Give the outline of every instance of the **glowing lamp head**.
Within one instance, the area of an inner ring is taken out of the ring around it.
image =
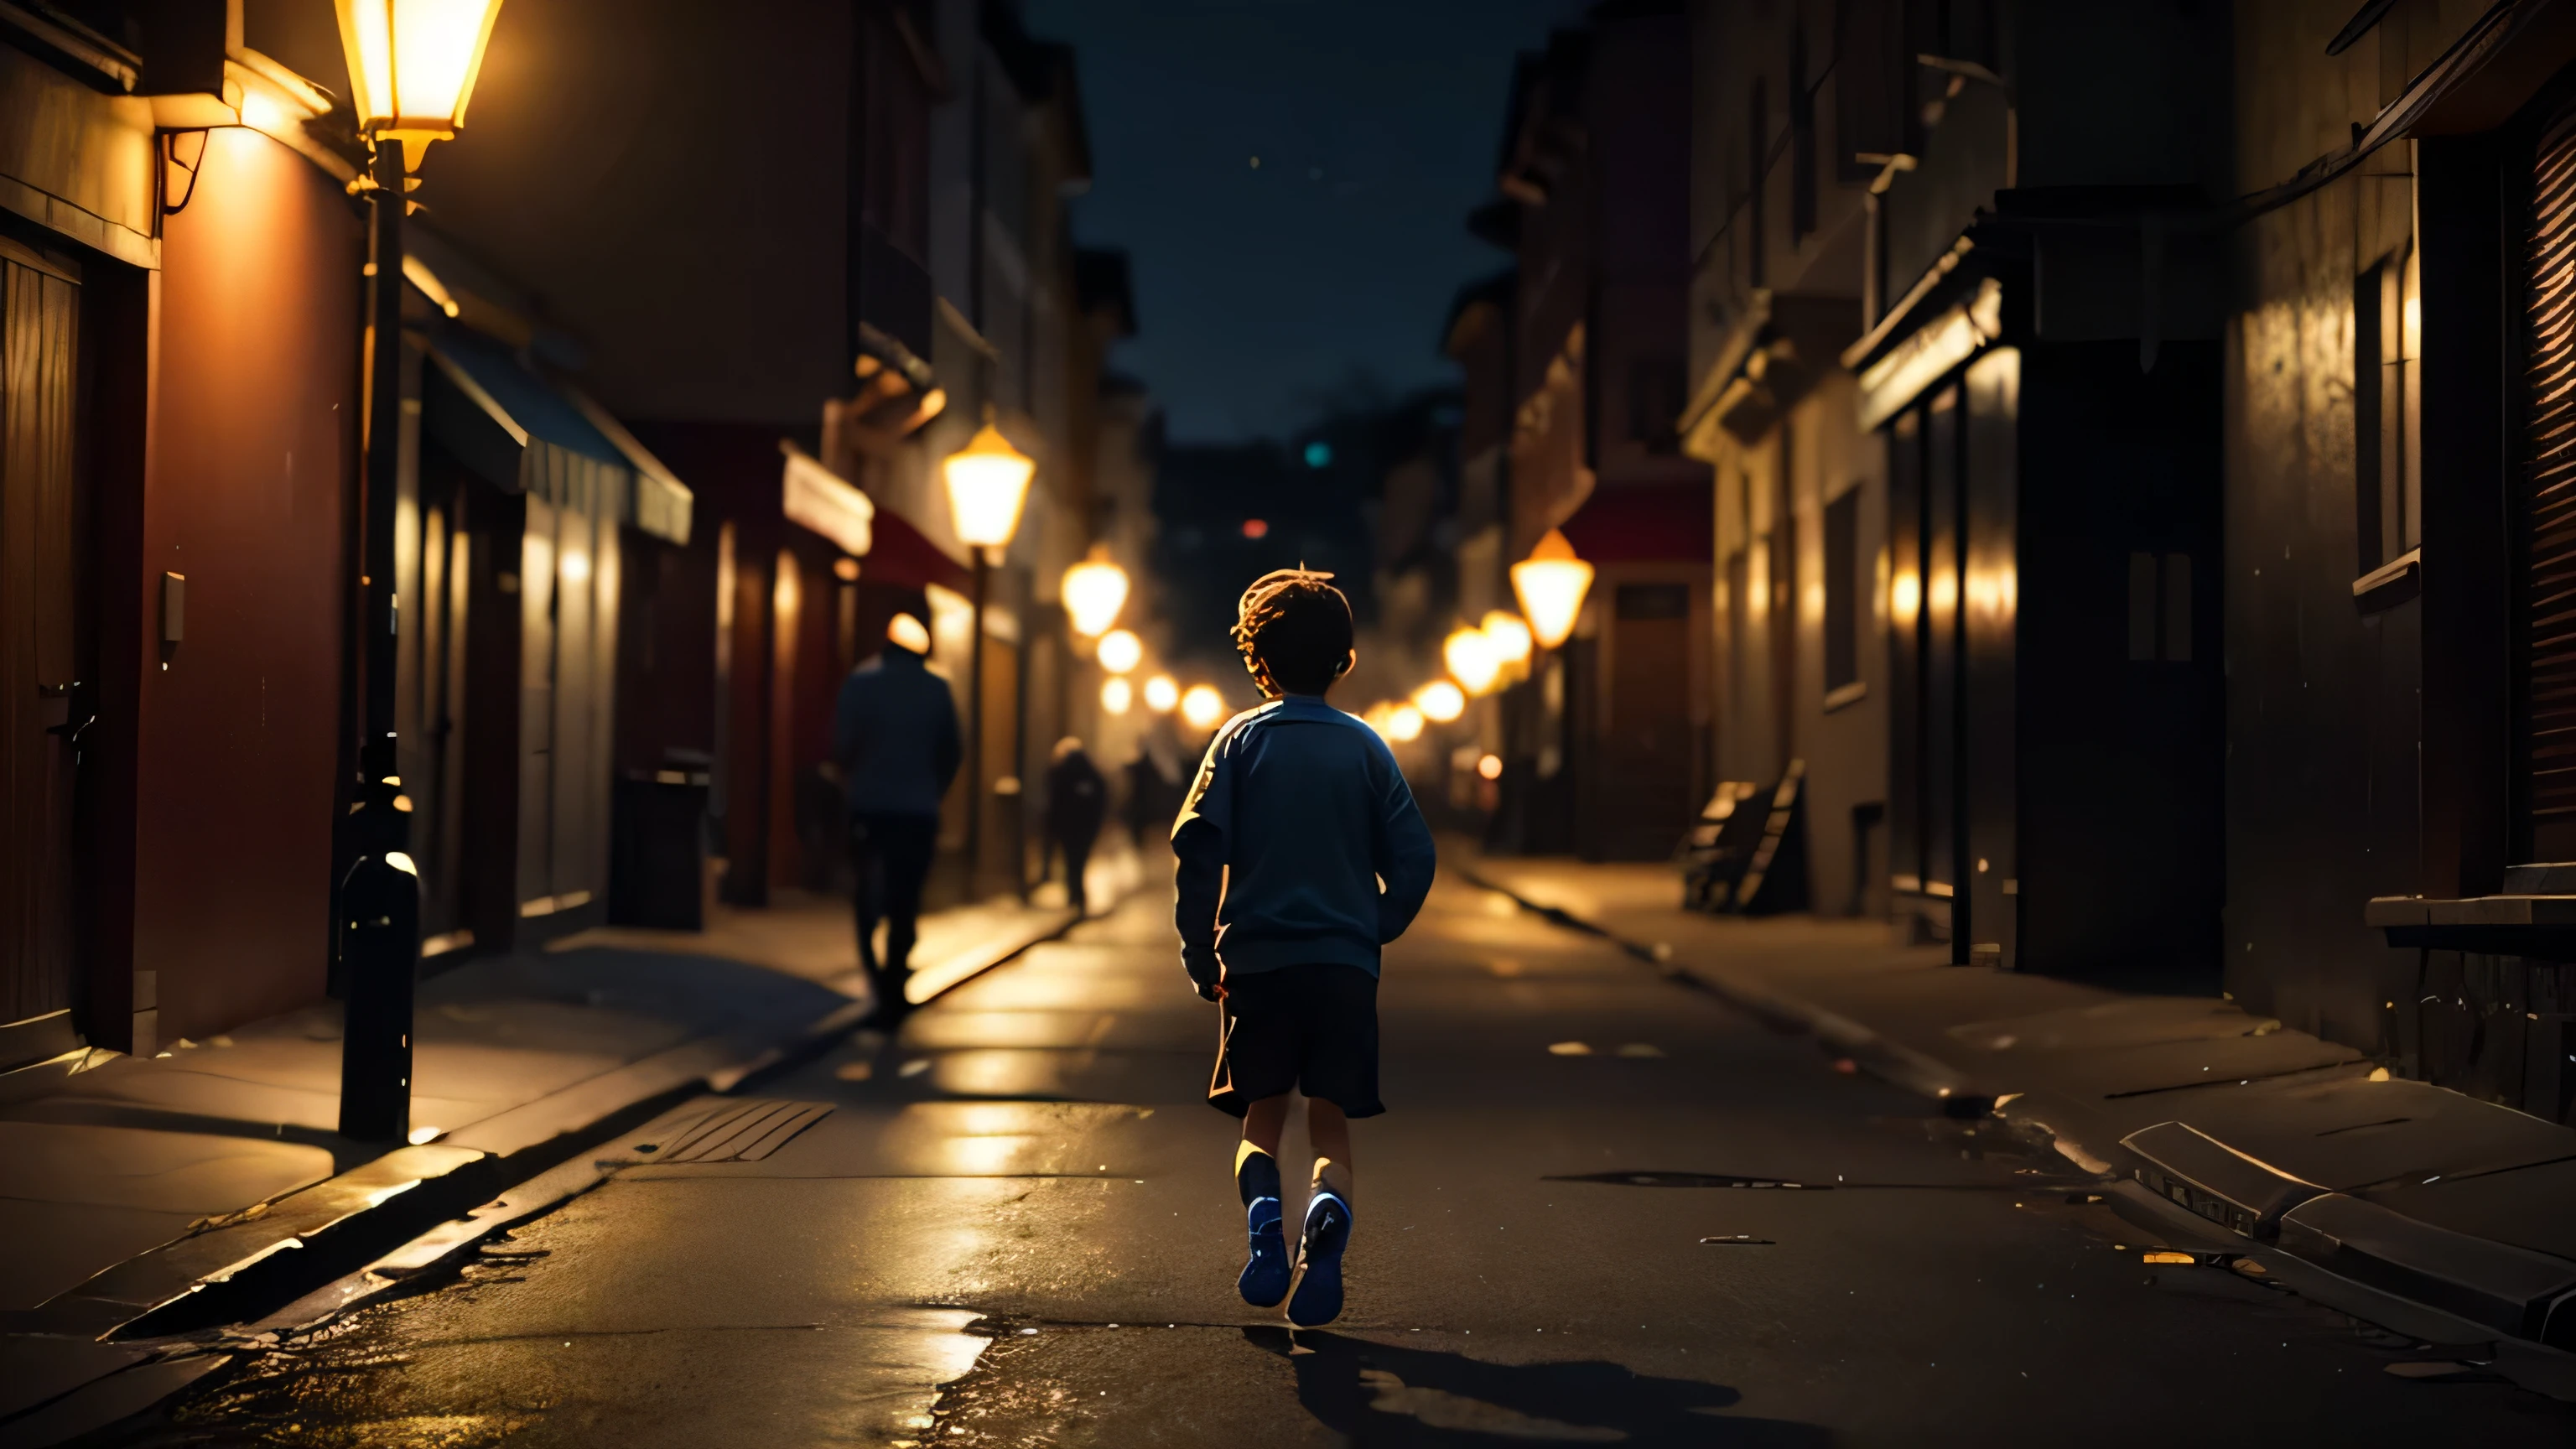
[[[1448,636],[1443,645],[1443,660],[1451,675],[1467,694],[1484,695],[1495,686],[1501,671],[1501,661],[1495,657],[1491,641],[1478,629],[1462,626]]]
[[[1466,707],[1466,696],[1458,685],[1447,680],[1437,680],[1414,692],[1413,703],[1425,718],[1434,723],[1448,723],[1460,717]]]
[[[1202,684],[1191,687],[1181,698],[1179,704],[1183,720],[1194,729],[1205,730],[1214,728],[1225,716],[1226,711],[1224,697],[1212,686]]]
[[[1106,671],[1114,675],[1124,675],[1138,668],[1143,656],[1143,645],[1137,635],[1126,629],[1117,629],[1109,632],[1100,639],[1097,651],[1099,662]]]
[[[953,527],[959,541],[975,549],[1007,546],[1016,530],[1035,468],[1034,461],[1014,448],[995,426],[988,407],[986,421],[964,448],[942,461],[942,475],[950,503]]]
[[[1169,713],[1177,706],[1181,696],[1177,685],[1170,676],[1158,674],[1147,681],[1143,690],[1143,699],[1149,709],[1156,713]]]
[[[1129,712],[1134,702],[1134,692],[1130,681],[1123,677],[1114,676],[1103,683],[1100,698],[1102,710],[1113,716],[1123,716]]]
[[[1409,742],[1419,737],[1426,726],[1423,712],[1412,704],[1400,704],[1388,713],[1386,731],[1389,737],[1398,742]]]
[[[1480,757],[1476,766],[1476,772],[1480,778],[1490,781],[1499,780],[1504,770],[1503,761],[1496,755],[1488,753]]]
[[[1095,544],[1086,560],[1067,569],[1061,584],[1061,598],[1074,631],[1084,637],[1102,636],[1114,624],[1130,590],[1127,573],[1110,559],[1106,544]]]
[[[1520,616],[1501,610],[1488,611],[1481,622],[1480,631],[1486,635],[1499,664],[1509,672],[1526,668],[1532,654],[1533,636],[1530,627]]]
[[[461,128],[501,0],[336,0],[351,90],[351,101],[362,133],[402,143],[406,169],[416,169],[430,142],[451,137]]]
[[[1539,646],[1557,649],[1571,636],[1595,572],[1592,565],[1579,559],[1561,531],[1552,529],[1537,544],[1530,557],[1510,567],[1512,587]]]

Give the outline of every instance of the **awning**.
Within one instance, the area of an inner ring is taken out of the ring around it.
[[[781,513],[789,520],[835,543],[846,553],[860,559],[861,581],[916,590],[935,585],[962,593],[972,588],[969,568],[951,557],[897,512],[880,504],[789,441],[779,444],[784,461],[780,485]]]
[[[870,554],[874,539],[875,504],[867,495],[790,442],[781,441],[781,450],[785,459],[780,490],[783,516],[836,543],[846,553],[856,557]]]
[[[862,579],[907,588],[922,588],[935,585],[961,593],[970,592],[973,578],[969,567],[950,556],[893,508],[880,507],[874,514],[872,547],[862,563]]]
[[[535,373],[500,343],[463,328],[448,327],[426,337],[422,393],[423,430],[475,474],[504,492],[534,494],[553,504],[605,514],[681,544],[688,538],[691,493],[599,405]]]
[[[1714,556],[1714,489],[1707,480],[1597,485],[1579,509],[1560,526],[1581,559],[1597,564],[1664,562],[1710,563]]]

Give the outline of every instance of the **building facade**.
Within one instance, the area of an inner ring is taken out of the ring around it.
[[[270,37],[219,4],[206,11],[136,6],[15,9],[0,24],[0,433],[0,668],[6,675],[5,904],[0,904],[0,1045],[10,1066],[81,1044],[142,1052],[314,999],[328,980],[334,830],[352,757],[340,685],[347,637],[350,500],[358,438],[364,213],[344,192],[354,154],[314,84],[261,48]]]
[[[1570,849],[1592,858],[1661,858],[1677,847],[1715,775],[1710,659],[1709,466],[1682,451],[1674,424],[1687,392],[1691,85],[1687,19],[1680,4],[1627,0],[1594,7],[1583,27],[1557,32],[1546,49],[1521,59],[1504,130],[1496,202],[1471,219],[1474,231],[1514,253],[1508,294],[1466,298],[1447,342],[1468,366],[1471,415],[1477,386],[1502,368],[1510,394],[1507,437],[1494,442],[1472,421],[1474,493],[1492,492],[1498,512],[1499,559],[1477,553],[1480,591],[1497,587],[1489,569],[1523,557],[1554,528],[1600,571],[1572,640],[1541,658],[1501,708],[1506,749],[1500,809],[1524,849]]]
[[[1805,771],[1814,909],[1892,915],[1968,964],[2217,991],[2434,1081],[2565,1119],[2570,943],[2552,922],[2572,808],[2560,796],[2556,381],[2570,344],[2559,326],[2574,28],[2544,5],[2036,6],[1878,3],[1694,7],[1692,378],[1685,446],[1715,467],[1717,756],[1722,777],[1758,782]]]

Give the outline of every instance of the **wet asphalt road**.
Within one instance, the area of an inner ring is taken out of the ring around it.
[[[2385,1372],[2413,1346],[2220,1268],[2155,1268],[2066,1163],[1834,1065],[1807,1040],[1778,1035],[1611,950],[1446,879],[1383,977],[1386,1117],[1357,1124],[1358,1192],[1349,1313],[1329,1331],[1295,1333],[1234,1297],[1242,1223],[1228,1176],[1234,1123],[1202,1105],[1215,1017],[1183,984],[1160,891],[949,994],[890,1043],[855,1042],[758,1095],[833,1109],[755,1161],[670,1161],[708,1149],[673,1119],[618,1146],[635,1165],[489,1249],[473,1267],[216,1375],[185,1401],[98,1437],[117,1444],[783,1446],[811,1444],[1321,1446],[1327,1445],[2534,1444],[2576,1443],[2576,1409],[2474,1375],[2420,1382]]]

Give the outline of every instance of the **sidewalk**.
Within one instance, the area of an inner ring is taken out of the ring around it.
[[[766,911],[718,911],[703,934],[602,927],[553,942],[542,952],[475,960],[421,982],[416,1016],[412,1145],[391,1150],[338,1137],[339,1008],[327,1002],[142,1059],[89,1051],[0,1076],[0,1372],[0,1443],[14,1442],[23,1416],[113,1373],[118,1394],[149,1404],[216,1361],[169,1357],[170,1341],[273,1310],[629,1126],[709,1089],[719,1091],[851,1031],[871,1007],[844,901],[787,895]],[[910,996],[924,1001],[1072,925],[1061,886],[1047,886],[1027,905],[1007,895],[925,917]],[[1089,883],[1097,912],[1140,878],[1130,855],[1095,860]]]
[[[2173,1234],[2203,1233],[2214,1250],[2239,1246],[2294,1276],[2307,1269],[2330,1299],[2327,1275],[2439,1311],[2405,1330],[2458,1343],[2466,1331],[2576,1349],[2576,1130],[2423,1083],[2397,1079],[2360,1052],[2289,1028],[2222,999],[2131,994],[2071,981],[1948,965],[1945,949],[1906,947],[1879,921],[1717,917],[1683,909],[1673,866],[1482,856],[1468,840],[1443,840],[1444,858],[1464,876],[1576,929],[1591,930],[1779,1025],[1812,1033],[1845,1061],[1969,1113],[1989,1112],[2046,1135],[2077,1165],[2120,1179],[2110,1197],[2123,1215]]]

